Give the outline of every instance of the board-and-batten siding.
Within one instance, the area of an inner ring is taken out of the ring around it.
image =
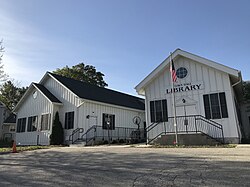
[[[74,126],[76,129],[77,125],[77,106],[80,105],[81,101],[77,96],[56,80],[54,78],[50,77],[42,84],[53,94],[53,95],[61,101],[63,105],[59,108],[58,107],[59,117],[61,122],[63,127],[64,127],[65,121],[65,113],[74,111]],[[65,136],[67,137],[72,133],[73,129],[63,131],[65,132]]]
[[[182,79],[178,79],[178,84],[182,83],[193,83],[197,82],[202,81],[204,85],[204,89],[200,90],[192,91],[177,93],[175,95],[176,101],[184,96],[196,101],[196,110],[199,115],[205,116],[203,99],[203,94],[208,94],[221,92],[225,92],[226,96],[227,105],[229,116],[229,118],[225,118],[216,120],[215,121],[223,125],[224,133],[225,137],[232,138],[239,138],[237,131],[237,119],[235,116],[233,96],[233,90],[231,87],[229,75],[225,73],[205,65],[203,65],[190,59],[182,57],[178,57],[174,62],[175,68],[177,71],[178,67],[184,67],[188,69],[188,74],[186,78]],[[166,88],[171,86],[171,77],[168,66],[156,77],[145,87],[146,107],[148,110],[146,120],[148,125],[152,124],[151,123],[149,110],[150,108],[150,101],[154,100],[163,99],[167,99],[168,109],[168,115],[173,117],[172,101],[171,94],[166,94]],[[151,131],[153,137],[159,132],[160,132],[162,127],[159,126],[158,129],[156,127],[155,131]]]
[[[31,132],[27,132],[28,121],[28,117],[34,116],[38,116],[38,128],[40,128],[41,124],[41,115],[44,114],[48,114],[48,113],[52,114],[53,109],[53,105],[37,90],[37,97],[35,98],[34,99],[32,94],[30,94],[22,104],[22,107],[18,109],[17,114],[17,119],[22,118],[26,118],[26,127],[25,132],[17,133],[16,134],[16,140],[17,144],[24,145],[37,145],[37,138],[39,134],[39,144],[44,145],[48,145],[49,143],[49,139],[51,127],[51,123],[50,126],[50,130],[43,131],[39,132],[37,131]],[[36,89],[34,87],[31,93],[33,93]]]
[[[115,127],[116,127],[137,128],[138,126],[133,123],[133,118],[138,115],[141,119],[140,128],[143,128],[143,124],[145,121],[145,116],[144,111],[134,110],[122,108],[114,105],[108,105],[104,103],[98,103],[89,101],[85,101],[81,106],[79,109],[79,114],[80,112],[79,118],[79,122],[78,126],[83,128],[85,132],[94,125],[102,126],[103,121],[102,120],[103,113],[115,115]],[[93,116],[88,119],[85,117],[88,115]],[[101,133],[100,136],[103,133],[98,131],[97,133]],[[109,132],[112,133],[112,130]]]

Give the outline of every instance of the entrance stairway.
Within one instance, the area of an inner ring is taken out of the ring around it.
[[[205,134],[201,133],[193,133],[191,134],[182,133],[178,134],[178,143],[179,145],[194,146],[208,145],[213,146],[221,144],[222,143],[218,141]],[[153,142],[153,144],[160,145],[173,145],[175,141],[175,134],[167,134],[159,137]]]
[[[215,145],[224,143],[224,136],[223,129],[222,125],[212,120],[207,119],[203,116],[199,115],[191,115],[187,116],[177,116],[176,119],[177,127],[175,130],[174,123],[174,117],[169,117],[167,122],[159,122],[153,123],[146,128],[147,136],[147,144],[173,145],[175,142],[175,135],[177,132],[178,138],[178,145]]]

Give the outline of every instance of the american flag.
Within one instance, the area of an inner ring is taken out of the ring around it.
[[[178,81],[177,80],[177,77],[175,69],[173,60],[171,60],[170,69],[172,80],[174,82]]]

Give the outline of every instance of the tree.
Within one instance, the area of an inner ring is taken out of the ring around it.
[[[244,82],[243,81],[243,86],[244,100],[250,100],[250,82],[248,81]]]
[[[4,83],[0,89],[1,94],[0,95],[0,101],[2,101],[10,110],[14,110],[13,109],[19,101],[27,89],[29,87],[20,87],[20,88],[16,86],[13,82],[9,80]]]
[[[80,63],[76,65],[71,67],[71,68],[67,66],[60,69],[59,68],[55,71],[53,73],[64,76],[66,77],[75,79],[80,81],[89,83],[96,86],[103,87],[108,86],[108,84],[103,80],[104,74],[98,71],[96,71],[95,67],[90,65],[85,65],[84,63]]]
[[[58,112],[56,112],[54,122],[53,120],[52,130],[52,134],[50,136],[50,144],[53,145],[62,145],[64,142],[64,131],[61,123],[59,119],[59,115]]]
[[[2,83],[7,80],[8,76],[7,75],[4,71],[3,68],[2,59],[4,51],[4,48],[2,44],[3,42],[3,40],[1,40],[0,43],[0,83]]]

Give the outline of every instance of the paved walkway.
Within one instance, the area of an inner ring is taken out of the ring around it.
[[[47,150],[42,150],[32,151],[14,154],[0,155],[0,186],[71,186],[105,186],[109,187],[114,186],[150,186],[148,187],[157,186],[250,186],[250,148],[164,148],[135,148],[118,146],[118,147],[104,147],[70,148],[54,148]]]

